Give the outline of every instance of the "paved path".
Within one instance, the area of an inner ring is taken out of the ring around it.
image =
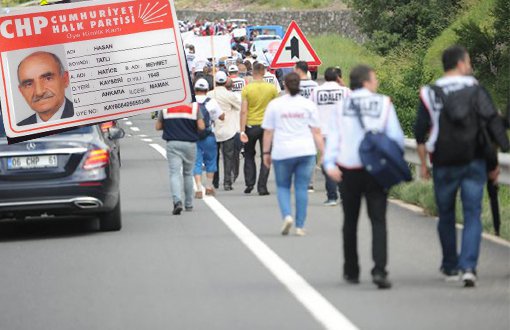
[[[197,201],[194,212],[171,217],[166,160],[151,144],[164,145],[147,114],[132,119],[125,129],[132,134],[122,141],[122,193],[123,231],[115,233],[98,233],[95,219],[38,220],[22,224],[0,223],[0,329],[243,329],[322,329],[328,324],[337,328],[386,329],[510,329],[510,248],[484,240],[479,271],[479,287],[464,290],[459,283],[445,283],[437,271],[440,255],[434,220],[393,205],[388,208],[390,270],[394,288],[388,291],[378,291],[370,281],[370,229],[365,212],[362,216],[359,230],[362,283],[354,287],[341,281],[341,213],[339,207],[325,207],[321,205],[325,198],[321,180],[318,174],[317,192],[310,194],[309,218],[307,223],[308,237],[279,236],[280,223],[273,180],[270,185],[271,196],[244,196],[242,179],[236,183],[233,192],[218,191],[217,200]],[[209,206],[217,210],[224,206],[220,219]],[[238,237],[227,225],[237,230]]]

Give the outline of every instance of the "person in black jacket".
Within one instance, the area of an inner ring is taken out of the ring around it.
[[[433,181],[439,216],[438,231],[443,254],[441,270],[448,280],[459,279],[460,272],[465,287],[473,287],[477,279],[476,274],[482,231],[481,219],[482,201],[487,176],[495,182],[499,174],[499,167],[497,163],[497,153],[495,153],[496,162],[487,163],[484,150],[493,143],[499,145],[503,151],[510,150],[510,145],[503,123],[488,93],[472,76],[472,69],[469,55],[466,49],[460,46],[452,46],[444,51],[442,58],[445,75],[430,86],[423,87],[420,92],[420,104],[415,129],[415,135],[418,145],[418,151],[421,161],[421,176],[426,179],[430,177],[427,166],[427,155],[430,154],[433,165]],[[457,251],[455,220],[455,206],[456,196],[459,189],[463,210],[464,225],[460,256]],[[479,142],[483,126],[490,141]]]

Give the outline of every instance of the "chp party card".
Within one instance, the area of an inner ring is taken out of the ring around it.
[[[0,16],[0,94],[3,122],[8,137],[13,138],[23,137],[140,114],[191,102],[189,79],[173,2],[168,0],[140,0],[134,1],[108,0],[82,2],[65,5],[56,5],[31,8],[12,12],[8,15]]]

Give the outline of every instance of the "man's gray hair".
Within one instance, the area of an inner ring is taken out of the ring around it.
[[[59,57],[53,53],[44,51],[39,51],[31,54],[24,58],[19,64],[17,69],[18,83],[21,84],[19,73],[20,68],[24,61],[29,58],[36,55],[45,54],[50,55],[55,61],[59,67],[59,72],[61,76],[63,76],[66,70],[63,64],[63,63]]]

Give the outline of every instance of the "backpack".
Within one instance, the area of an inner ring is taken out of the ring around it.
[[[446,95],[441,87],[433,85],[431,87],[442,107],[439,117],[439,132],[432,158],[435,165],[446,166],[467,164],[476,158],[479,144],[479,135],[480,125],[474,101],[479,86],[470,86]]]
[[[359,153],[361,161],[365,169],[380,185],[386,189],[405,181],[407,182],[412,180],[412,175],[408,165],[404,158],[404,153],[400,146],[383,132],[373,131],[367,131],[362,118],[360,106],[351,102],[351,106],[355,109],[360,124],[365,133],[365,135],[359,147]]]
[[[202,140],[206,138],[213,133],[212,128],[212,123],[211,118],[209,112],[206,107],[206,104],[211,100],[210,98],[206,98],[203,103],[201,103],[197,102],[198,106],[199,106],[199,110],[202,114],[205,125],[205,129],[204,130],[199,132],[199,139]]]

